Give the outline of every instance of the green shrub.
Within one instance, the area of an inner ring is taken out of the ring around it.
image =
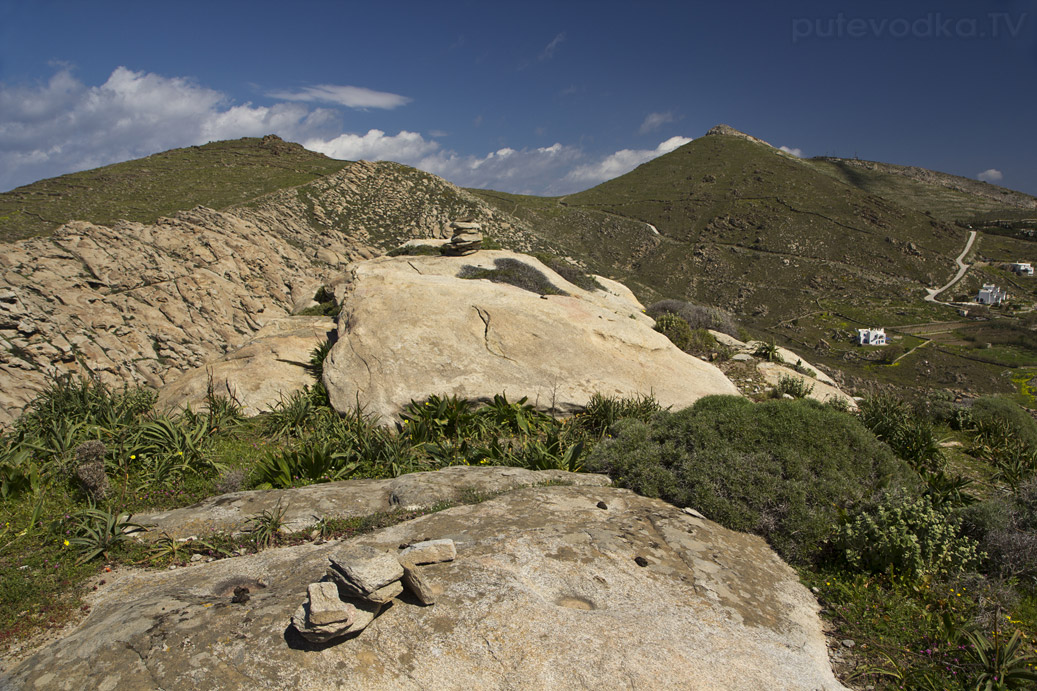
[[[257,463],[254,470],[254,478],[258,488],[285,488],[316,483],[336,481],[349,477],[358,467],[357,462],[351,462],[352,454],[338,451],[332,444],[326,442],[322,444],[314,443],[307,443],[298,448],[287,449],[268,454]]]
[[[730,313],[715,307],[706,307],[678,300],[668,299],[651,304],[646,310],[647,314],[656,319],[664,313],[670,313],[678,315],[693,329],[708,329],[721,332],[736,338],[740,338],[739,327]]]
[[[457,277],[464,279],[485,279],[497,283],[505,283],[541,295],[568,295],[563,291],[557,288],[551,283],[545,274],[529,264],[513,258],[495,259],[495,269],[486,269],[469,265],[463,266]]]
[[[56,424],[70,424],[79,423],[112,430],[133,424],[153,408],[157,393],[149,389],[126,387],[119,391],[113,391],[99,381],[65,374],[54,379],[29,405],[14,424],[20,436],[30,436],[42,433]]]
[[[577,428],[599,437],[604,435],[612,426],[620,420],[628,418],[633,418],[647,423],[654,414],[663,409],[653,395],[643,395],[627,398],[618,398],[605,396],[596,392],[591,398],[585,410],[573,419],[573,423]]]
[[[404,425],[404,431],[414,444],[430,442],[443,438],[456,439],[466,433],[477,436],[479,421],[474,412],[474,402],[455,396],[442,396],[434,395],[422,402],[414,401],[409,402],[401,415]]]
[[[769,342],[763,342],[759,342],[754,350],[753,355],[771,362],[780,363],[785,362],[778,347],[773,341]]]
[[[825,539],[833,532],[840,511],[869,501],[888,484],[918,485],[913,473],[852,417],[810,400],[777,400],[756,404],[737,396],[710,396],[677,413],[658,412],[649,423],[628,419],[613,426],[614,439],[603,440],[590,453],[584,467],[591,472],[606,472],[620,485],[647,496],[659,497],[680,506],[691,506],[730,529],[754,532],[766,538],[787,560],[801,563],[814,558]]]
[[[42,485],[42,474],[39,467],[32,458],[33,450],[23,446],[0,448],[0,500],[6,500],[27,492],[34,491]]]
[[[527,403],[527,396],[513,403],[507,401],[506,394],[496,394],[492,402],[477,411],[477,415],[484,419],[490,427],[508,434],[534,434],[553,425],[555,420],[547,415],[536,410],[532,404]]]
[[[401,256],[443,256],[442,247],[438,245],[403,245],[390,250],[386,255],[392,257]]]
[[[858,415],[863,424],[881,440],[887,443],[899,456],[913,465],[916,469],[934,471],[939,470],[943,463],[943,456],[931,421],[925,416],[915,413],[907,403],[889,393],[866,397],[859,405]]]
[[[886,499],[872,510],[860,513],[849,523],[839,528],[837,542],[847,561],[853,568],[874,573],[890,571],[912,578],[928,574],[940,575],[958,572],[976,567],[981,557],[976,541],[961,534],[961,518],[951,513],[935,508],[929,498],[924,496],[911,500],[906,500],[900,497]]]
[[[1031,481],[1021,486],[1014,494],[1006,496],[996,496],[963,509],[960,513],[966,534],[978,541],[981,549],[988,557],[985,568],[989,573],[1005,578],[1024,579],[1032,583],[1037,579],[1037,482]]]
[[[781,375],[777,385],[774,390],[775,397],[780,398],[787,394],[795,398],[805,398],[811,394],[814,389],[814,385],[801,378],[788,375]]]
[[[997,421],[1001,421],[1013,436],[1031,448],[1037,447],[1037,422],[1021,407],[1010,399],[999,397],[985,397],[974,400],[970,410],[972,423],[977,426],[993,424]]]
[[[673,313],[663,313],[656,319],[655,330],[663,334],[677,347],[682,350],[686,350],[691,346],[693,337],[691,328],[685,320],[679,316]]]

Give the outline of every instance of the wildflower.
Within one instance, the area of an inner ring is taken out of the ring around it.
[[[130,458],[131,460],[135,460],[136,459],[136,455],[135,454],[131,454]]]
[[[68,547],[70,544],[69,540],[67,539],[66,538],[63,542],[63,546]]]

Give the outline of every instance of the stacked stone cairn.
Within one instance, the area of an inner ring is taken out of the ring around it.
[[[480,223],[469,221],[452,221],[449,226],[452,231],[452,237],[450,243],[443,248],[443,253],[450,256],[463,256],[471,254],[481,249],[482,236]]]
[[[352,546],[328,557],[329,563],[324,579],[308,586],[308,599],[292,615],[292,624],[305,639],[317,643],[324,643],[351,634],[359,633],[374,620],[389,601],[409,590],[422,605],[433,605],[436,597],[417,567],[422,565],[452,561],[456,558],[456,547],[451,539],[424,541],[407,546],[395,555],[369,547]]]

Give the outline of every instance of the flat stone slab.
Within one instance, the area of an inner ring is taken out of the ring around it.
[[[488,494],[522,487],[558,482],[596,486],[612,484],[608,476],[585,473],[570,473],[555,470],[537,471],[501,466],[478,467],[454,466],[435,471],[409,474],[390,479],[352,480],[320,484],[294,489],[237,492],[209,498],[189,507],[160,512],[133,515],[133,521],[150,527],[143,539],[157,539],[163,532],[177,539],[220,532],[239,532],[251,518],[265,511],[274,511],[279,505],[286,509],[284,519],[286,528],[295,531],[310,527],[320,518],[343,518],[364,516],[396,509],[418,509],[443,501],[460,501],[468,490]]]
[[[841,689],[832,673],[814,598],[761,538],[730,531],[663,502],[610,487],[551,486],[518,490],[487,501],[430,514],[342,543],[306,544],[169,571],[121,569],[105,576],[108,582],[86,599],[92,611],[79,626],[10,670],[4,689],[286,689],[521,689],[638,688],[812,690]],[[364,630],[318,644],[302,638],[291,622],[311,583],[323,574],[329,556],[352,544],[389,552],[431,536],[455,540],[457,560],[421,567],[422,578],[439,593],[434,607],[425,607],[407,593],[383,607]],[[228,592],[234,584],[262,577],[268,586],[255,588],[247,604],[231,604]]]

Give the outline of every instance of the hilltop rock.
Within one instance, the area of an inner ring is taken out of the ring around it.
[[[216,395],[224,396],[240,405],[244,414],[250,416],[269,410],[285,397],[314,383],[313,375],[306,369],[312,350],[334,333],[336,326],[334,320],[326,317],[290,317],[275,320],[256,332],[253,338],[236,350],[203,366],[187,371],[170,384],[161,389],[156,406],[161,410],[189,406],[196,411],[204,407],[210,378]]]
[[[541,409],[569,415],[584,408],[595,391],[616,397],[652,393],[663,406],[683,407],[708,394],[737,394],[737,389],[717,368],[683,352],[652,328],[653,323],[627,295],[580,289],[532,257],[509,252],[484,250],[468,257],[418,256],[384,257],[352,266],[340,303],[339,338],[324,365],[324,380],[333,406],[344,412],[357,404],[384,421],[396,417],[407,403],[436,393],[486,401],[503,391],[512,401],[524,397]],[[529,289],[481,278],[465,279],[461,275],[484,276],[488,272],[524,276]]]
[[[736,137],[760,144],[763,144],[769,147],[774,148],[773,146],[763,140],[738,130],[725,124],[719,124],[707,131],[705,136],[729,136]]]
[[[730,531],[663,502],[614,488],[553,486],[520,490],[480,504],[462,506],[425,516],[342,543],[308,544],[168,571],[128,570],[112,574],[98,592],[87,596],[92,611],[76,629],[11,670],[12,688],[338,689],[673,688],[712,689],[841,689],[830,668],[815,601],[796,576],[760,538]],[[318,644],[302,638],[293,622],[311,629],[297,609],[332,557],[346,549],[367,548],[389,553],[426,537],[454,539],[457,559],[422,567],[422,577],[436,593],[436,603],[428,608],[407,593],[385,605],[362,632]],[[234,589],[249,588],[252,594],[246,603],[231,604]]]

